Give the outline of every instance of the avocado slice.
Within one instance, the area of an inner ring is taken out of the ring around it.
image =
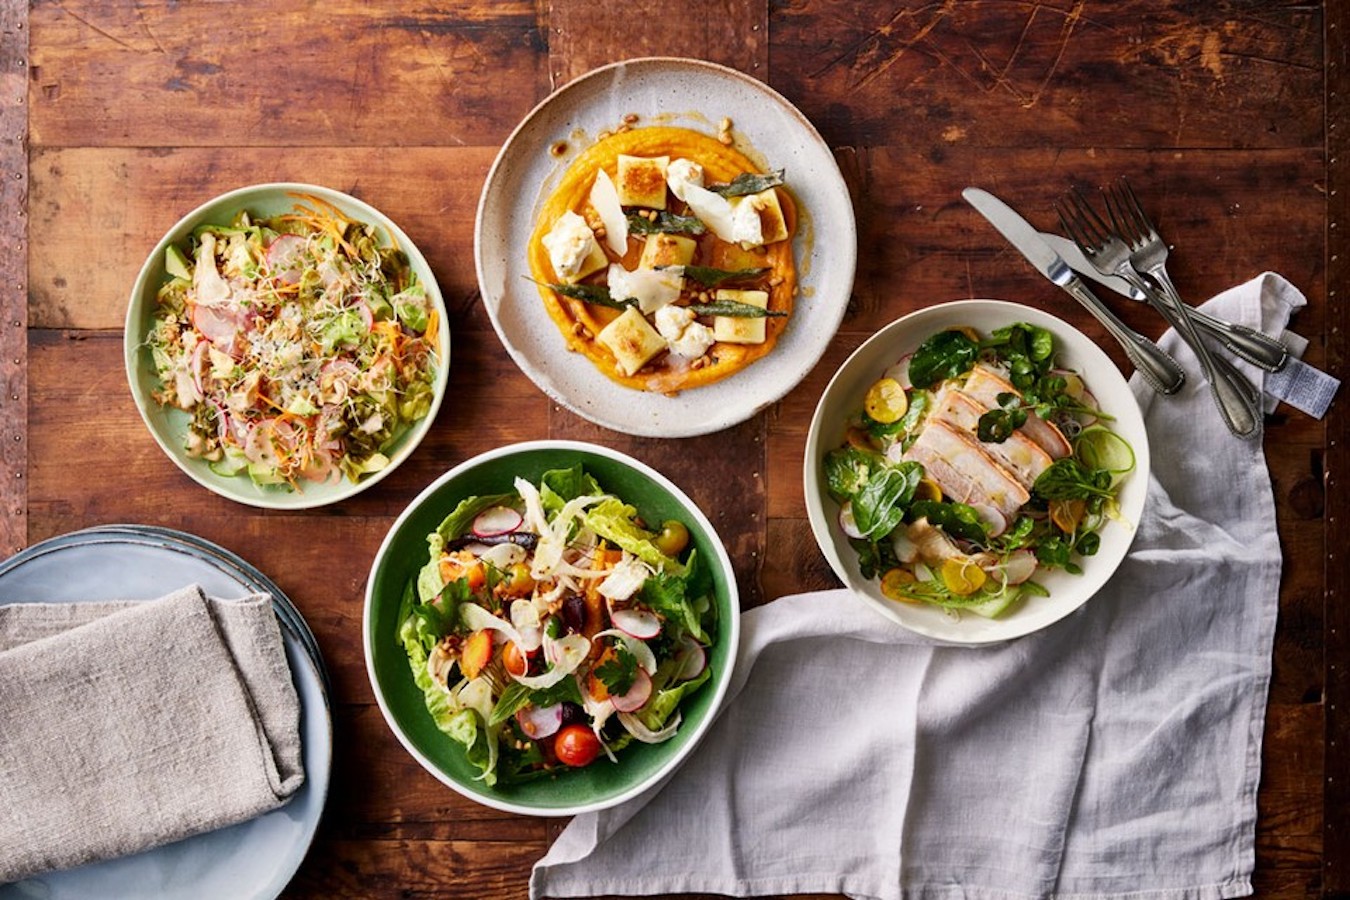
[[[181,250],[176,245],[170,245],[166,248],[165,257],[165,268],[167,273],[174,277],[189,280],[193,279],[189,262]]]

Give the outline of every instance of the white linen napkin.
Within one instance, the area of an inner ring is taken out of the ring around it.
[[[196,585],[155,600],[82,603],[16,603],[0,609],[0,884],[41,872],[125,855],[249,819],[284,804],[303,783],[298,701],[269,594],[257,594],[238,600],[207,599]]]
[[[1076,613],[1040,632],[999,646],[975,648],[935,646],[884,620],[843,589],[783,598],[743,614],[743,640],[728,704],[700,746],[663,787],[613,809],[575,817],[531,873],[530,897],[709,892],[737,895],[837,892],[860,898],[1001,900],[1058,897],[1206,900],[1251,894],[1257,787],[1281,564],[1271,485],[1260,440],[1238,441],[1224,428],[1192,354],[1171,332],[1162,343],[1192,375],[1178,397],[1159,397],[1132,378],[1151,438],[1152,470],[1145,513],[1129,555],[1108,585]],[[1304,297],[1283,278],[1268,272],[1209,301],[1207,311],[1278,335]],[[1263,373],[1238,361],[1253,380]]]

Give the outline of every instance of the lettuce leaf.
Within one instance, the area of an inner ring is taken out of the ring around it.
[[[584,515],[585,524],[603,538],[634,555],[659,571],[683,576],[686,567],[675,559],[661,552],[653,542],[655,535],[636,524],[637,513],[635,508],[611,496],[588,509]]]

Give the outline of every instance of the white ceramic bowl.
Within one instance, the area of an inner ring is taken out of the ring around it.
[[[1149,443],[1137,401],[1117,367],[1095,343],[1071,325],[1047,313],[1019,304],[993,300],[966,300],[929,307],[896,320],[871,337],[844,362],[823,393],[810,426],[804,460],[804,492],[810,523],[818,544],[838,578],[884,616],[922,635],[950,643],[979,644],[1014,639],[1052,624],[1080,607],[1107,582],[1127,553],[1143,510],[1149,478]],[[1130,444],[1136,456],[1135,469],[1125,477],[1119,496],[1122,521],[1109,521],[1102,530],[1099,553],[1081,560],[1083,573],[1076,575],[1061,571],[1038,571],[1035,579],[1050,591],[1049,597],[1030,597],[999,618],[990,619],[972,615],[954,617],[937,606],[891,601],[881,593],[878,581],[862,578],[857,555],[838,523],[839,508],[826,489],[821,466],[826,453],[844,444],[847,421],[861,410],[865,392],[884,372],[935,332],[967,325],[986,335],[995,329],[1021,321],[1049,330],[1055,337],[1059,363],[1080,373],[1104,411],[1116,418],[1111,427]]]
[[[478,280],[485,307],[505,348],[523,372],[557,403],[592,422],[615,431],[649,437],[682,437],[712,433],[738,424],[785,395],[811,371],[832,339],[847,307],[856,265],[855,221],[850,195],[829,146],[790,102],[758,80],[727,67],[691,59],[651,58],[630,60],[599,68],[562,87],[533,110],[506,141],[486,179],[477,214],[475,244]],[[714,135],[721,117],[731,118],[742,149],[772,168],[785,168],[787,186],[796,200],[802,218],[793,245],[801,290],[790,322],[769,354],[720,382],[669,396],[630,389],[609,379],[581,354],[570,353],[531,281],[526,251],[538,210],[576,154],[590,145],[601,131],[617,127],[626,114],[637,114],[641,123],[682,126]],[[570,152],[552,155],[549,148],[561,141]]]
[[[369,204],[343,193],[324,187],[298,183],[269,183],[240,188],[216,197],[188,213],[163,236],[144,262],[130,295],[124,334],[124,354],[127,377],[138,409],[156,442],[173,462],[192,479],[217,494],[243,504],[264,508],[295,509],[318,507],[351,497],[383,479],[411,454],[432,425],[445,393],[450,363],[450,334],[444,301],[431,268],[412,240],[393,222]],[[189,457],[184,449],[189,417],[185,412],[156,403],[150,395],[160,384],[144,340],[152,325],[158,288],[165,282],[165,250],[170,245],[184,246],[194,228],[203,224],[227,224],[241,209],[258,218],[290,212],[303,195],[313,196],[333,205],[352,219],[377,226],[386,240],[401,248],[438,313],[440,358],[434,386],[434,398],[428,414],[407,431],[388,453],[390,465],[353,483],[345,478],[335,483],[305,484],[300,491],[281,486],[258,486],[246,475],[224,476],[214,472],[204,460]]]
[[[363,643],[371,686],[388,725],[406,749],[426,771],[457,792],[484,805],[509,812],[543,816],[563,816],[610,807],[640,794],[660,782],[684,761],[715,719],[730,682],[739,640],[739,595],[730,559],[711,522],[682,490],[651,467],[615,450],[589,443],[550,440],[521,443],[494,449],[459,464],[428,486],[393,523],[374,559],[365,597]],[[634,744],[621,751],[615,764],[601,759],[591,765],[516,785],[485,786],[459,745],[439,730],[426,709],[424,696],[413,680],[407,656],[398,639],[400,603],[428,558],[427,537],[464,498],[511,491],[516,476],[535,482],[548,470],[569,467],[579,462],[603,487],[636,508],[645,521],[658,522],[673,518],[685,523],[698,558],[709,568],[718,620],[708,658],[712,671],[710,680],[681,703],[682,724],[673,738],[659,744]]]

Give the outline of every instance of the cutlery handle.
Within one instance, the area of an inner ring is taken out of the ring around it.
[[[1289,356],[1288,348],[1280,341],[1254,329],[1213,317],[1193,307],[1189,315],[1194,323],[1216,338],[1224,347],[1237,356],[1268,371],[1275,372],[1283,368]]]
[[[1061,286],[1084,306],[1106,329],[1119,343],[1144,380],[1152,389],[1161,394],[1170,395],[1179,390],[1185,379],[1185,373],[1174,359],[1149,339],[1132,330],[1116,317],[1094,293],[1075,277]]]
[[[1226,426],[1233,434],[1241,438],[1251,438],[1260,432],[1259,408],[1260,394],[1246,377],[1226,359],[1213,356],[1199,334],[1192,317],[1193,310],[1181,299],[1165,269],[1161,266],[1149,268],[1149,274],[1162,289],[1160,299],[1153,293],[1152,298],[1162,301],[1154,304],[1195,353],[1210,385],[1212,394]]]

